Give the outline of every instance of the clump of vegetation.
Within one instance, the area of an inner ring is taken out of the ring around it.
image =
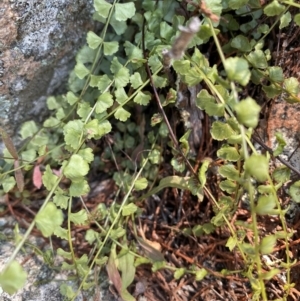
[[[107,2],[103,0],[94,0],[94,19],[104,24],[101,33],[88,32],[86,45],[80,50],[76,58],[76,65],[69,78],[69,90],[65,95],[47,98],[47,105],[52,114],[41,126],[30,120],[23,125],[20,134],[24,142],[23,148],[17,153],[10,138],[1,130],[6,147],[1,175],[3,192],[30,199],[32,184],[37,188],[45,187],[45,200],[0,276],[0,284],[6,292],[12,293],[21,288],[26,280],[26,274],[15,258],[34,227],[38,228],[44,237],[55,237],[68,242],[68,251],[60,248],[53,251],[66,259],[61,268],[76,273],[80,284],[77,291],[62,283],[61,291],[68,299],[74,300],[80,291],[97,285],[97,279],[90,279],[89,275],[95,266],[107,267],[108,276],[123,300],[135,300],[132,290],[135,277],[151,267],[151,272],[172,271],[174,281],[196,280],[199,286],[198,300],[211,300],[221,295],[227,298],[234,293],[236,300],[289,300],[299,294],[291,278],[291,270],[295,262],[291,249],[293,233],[286,220],[287,209],[282,203],[283,186],[290,180],[291,170],[283,165],[275,167],[270,158],[282,154],[285,142],[277,135],[279,145],[275,152],[261,152],[253,143],[254,129],[259,125],[260,113],[267,102],[280,95],[285,102],[299,103],[300,86],[297,78],[285,76],[282,67],[273,65],[272,53],[267,44],[273,31],[300,25],[300,15],[293,12],[300,4],[287,1],[230,0],[224,1],[183,0]],[[90,186],[96,174],[112,180],[116,186],[104,200],[88,208]],[[201,291],[201,283],[209,283],[209,287],[214,287],[213,279],[231,282],[240,290],[233,292]],[[79,253],[74,248],[74,229],[83,225],[81,234],[90,247]],[[299,182],[295,182],[287,191],[295,202],[299,201]],[[276,293],[272,286],[274,282],[281,288]],[[251,90],[261,91],[256,96]],[[165,257],[167,249],[172,255]],[[277,227],[270,229],[269,223]]]

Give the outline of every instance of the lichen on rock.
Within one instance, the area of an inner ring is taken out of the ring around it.
[[[68,75],[75,63],[74,58],[78,49],[85,43],[86,32],[93,29],[95,25],[92,20],[93,8],[93,0],[1,0],[0,5],[0,105],[3,110],[0,115],[0,124],[13,136],[22,122],[32,119],[41,121],[46,114],[45,105],[46,98],[52,94],[65,92]]]

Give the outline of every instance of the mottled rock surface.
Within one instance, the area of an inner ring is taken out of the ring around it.
[[[0,123],[12,137],[22,122],[32,119],[42,121],[46,113],[45,102],[48,95],[65,92],[69,72],[75,63],[74,59],[76,52],[85,42],[86,31],[93,29],[95,25],[92,20],[93,0],[0,0],[0,7]]]
[[[47,251],[51,254],[51,248],[47,241],[40,237],[31,236],[25,246],[18,254],[16,260],[20,263],[27,274],[27,280],[25,286],[16,293],[12,295],[3,292],[0,286],[0,301],[62,301],[67,300],[60,292],[62,283],[72,287],[73,291],[77,291],[78,284],[71,272],[60,270],[64,259],[58,256],[54,258],[52,266],[47,265],[43,257],[39,255],[35,252],[35,248],[43,252]],[[107,276],[104,271],[95,273],[92,270],[90,277],[94,278],[95,274],[98,278],[96,281],[97,285],[92,287],[88,291],[83,291],[77,296],[76,301],[117,301],[118,298],[113,295],[109,289],[109,284]],[[2,271],[15,248],[13,228],[17,222],[11,217],[0,218],[0,271]],[[21,229],[19,234],[23,235],[25,230]]]

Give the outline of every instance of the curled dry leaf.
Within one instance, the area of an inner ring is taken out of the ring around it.
[[[18,188],[20,192],[22,192],[24,188],[24,177],[21,169],[19,164],[19,160],[15,160],[14,163],[15,173],[15,177],[17,185]]]
[[[4,143],[11,156],[16,160],[18,159],[18,155],[15,147],[13,143],[11,138],[8,135],[4,129],[0,127],[0,133],[2,137]]]
[[[42,185],[42,174],[40,170],[40,165],[36,165],[34,168],[33,173],[33,183],[36,188],[40,189]]]

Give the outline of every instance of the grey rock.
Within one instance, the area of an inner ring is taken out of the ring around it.
[[[27,280],[25,286],[16,293],[12,295],[5,293],[0,286],[0,301],[63,301],[68,300],[60,293],[60,287],[63,283],[72,287],[73,291],[77,291],[78,284],[73,278],[68,277],[73,273],[60,270],[61,265],[64,260],[62,257],[56,256],[52,267],[48,266],[42,257],[34,252],[32,245],[43,251],[50,250],[50,246],[46,244],[43,238],[30,236],[29,240],[30,244],[26,244],[25,248],[22,249],[17,256],[16,260],[20,263],[27,274]],[[117,297],[111,294],[109,290],[109,282],[106,274],[103,272],[98,274],[98,284],[86,291],[81,292],[76,299],[76,301],[117,301]],[[6,227],[0,227],[1,232],[0,243],[0,272],[3,271],[7,261],[14,250],[15,246],[13,242],[13,231],[11,227],[15,224],[15,220],[11,217],[7,217],[7,222]],[[92,272],[90,277],[94,277],[94,272]],[[23,233],[26,232],[22,230],[19,232]]]
[[[77,51],[85,42],[85,37],[88,30],[93,30],[96,25],[92,20],[93,0],[0,0],[0,7],[0,124],[13,138],[19,126],[25,121],[33,119],[41,122],[47,113],[45,102],[49,95],[65,92],[69,72],[74,66],[75,62],[74,58]]]

